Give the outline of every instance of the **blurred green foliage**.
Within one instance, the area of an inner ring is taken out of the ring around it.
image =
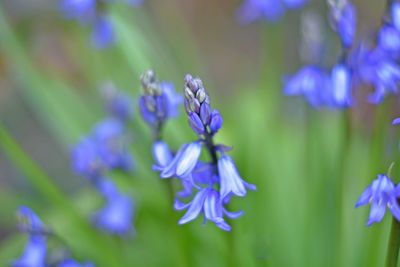
[[[24,150],[3,125],[0,126],[0,150],[23,175],[41,200],[26,203],[30,197],[0,192],[0,211],[2,223],[12,223],[9,212],[20,204],[29,204],[56,233],[62,243],[68,245],[76,258],[95,262],[97,266],[294,266],[382,266],[388,236],[390,217],[370,228],[365,227],[367,208],[355,210],[354,204],[362,190],[377,174],[385,171],[392,161],[398,162],[399,154],[390,127],[390,102],[372,111],[371,134],[366,134],[367,127],[352,124],[352,111],[333,112],[312,110],[296,102],[289,102],[297,108],[288,107],[288,102],[280,94],[280,78],[283,72],[282,26],[264,29],[268,64],[262,64],[260,79],[230,92],[219,93],[212,88],[210,79],[203,77],[212,98],[212,105],[221,111],[225,122],[218,141],[235,146],[232,155],[243,177],[258,187],[257,192],[250,192],[246,198],[234,200],[232,209],[244,209],[245,216],[231,223],[234,230],[230,233],[222,232],[211,224],[202,227],[200,219],[183,227],[176,224],[180,214],[174,211],[166,183],[151,171],[151,139],[150,132],[137,114],[131,127],[135,140],[131,148],[139,167],[133,176],[127,177],[117,174],[112,178],[135,198],[137,213],[135,220],[136,236],[120,240],[94,230],[87,221],[88,214],[99,206],[99,200],[89,186],[69,192],[64,191]],[[7,63],[7,70],[33,113],[66,151],[102,117],[101,104],[96,86],[106,79],[112,80],[136,97],[139,93],[139,74],[149,68],[154,68],[162,79],[173,80],[179,90],[183,75],[189,70],[202,74],[206,73],[194,47],[194,39],[177,13],[172,22],[179,26],[179,33],[170,33],[179,45],[172,48],[166,45],[145,12],[116,5],[110,10],[117,32],[117,45],[110,50],[99,52],[87,46],[87,31],[66,22],[65,48],[79,71],[79,82],[67,78],[62,74],[41,68],[29,52],[29,43],[24,41],[23,31],[13,28],[4,11],[0,9],[0,50]],[[194,136],[188,129],[186,119],[182,116],[167,125],[166,139],[176,148],[183,142],[193,140]],[[5,265],[22,252],[24,239],[16,232],[1,243],[0,262]],[[400,166],[396,164],[393,177],[399,176]]]

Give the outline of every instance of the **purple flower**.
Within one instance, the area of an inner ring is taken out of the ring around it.
[[[99,153],[97,144],[93,138],[89,137],[85,137],[75,146],[72,152],[71,156],[72,168],[76,174],[82,175],[87,178],[95,178],[101,176],[106,168],[107,168],[106,164],[103,159]]]
[[[332,96],[333,104],[337,107],[348,107],[352,105],[352,76],[349,69],[346,65],[342,64],[337,64],[332,70],[331,76],[332,82]]]
[[[96,0],[61,0],[60,3],[60,9],[63,14],[64,14],[66,18],[71,19],[75,19],[85,23],[92,21],[96,15]]]
[[[236,212],[229,212],[223,207],[220,195],[216,190],[209,188],[204,188],[199,191],[195,196],[191,202],[185,204],[176,199],[174,206],[177,210],[187,209],[186,214],[179,220],[179,224],[184,224],[189,222],[197,218],[200,213],[203,213],[205,219],[213,222],[220,228],[226,231],[230,231],[231,227],[226,223],[223,217],[225,215],[230,218],[234,219],[239,217],[243,214],[242,211]]]
[[[40,219],[29,207],[21,206],[18,211],[18,216],[21,221],[19,227],[21,231],[27,233],[29,237],[23,253],[21,257],[13,262],[12,265],[14,267],[44,267],[47,265],[45,263],[47,251],[47,245],[46,236],[47,230],[44,225]]]
[[[291,96],[300,95],[304,95],[311,106],[317,107],[325,105],[329,102],[330,98],[330,79],[326,72],[317,66],[313,66],[309,65],[302,68],[295,74],[285,79],[284,84],[284,93]]]
[[[72,259],[67,259],[58,264],[58,267],[93,267],[96,266],[92,263],[87,263],[81,264],[76,261]]]
[[[128,120],[132,119],[133,115],[133,101],[129,95],[123,92],[118,90],[111,82],[104,84],[101,89],[103,96],[105,100],[105,105],[108,112],[114,117],[124,122],[128,121]]]
[[[400,123],[400,118],[397,118],[392,121],[392,125],[399,125]]]
[[[99,16],[95,21],[93,27],[91,40],[94,47],[98,49],[103,49],[108,47],[114,43],[115,41],[115,36],[112,24],[109,17],[103,16]]]
[[[12,267],[45,267],[46,265],[47,243],[45,238],[40,238],[30,237],[23,253],[21,257],[18,259],[12,262]]]
[[[344,5],[340,3],[336,6],[335,5],[331,6],[331,12],[332,24],[333,28],[338,34],[344,47],[348,48],[352,46],[355,37],[356,31],[356,14],[355,7],[349,2],[345,1]]]
[[[133,203],[130,197],[126,195],[120,193],[115,186],[111,181],[107,179],[102,179],[97,185],[99,192],[103,195],[107,202],[103,208],[99,211],[94,214],[93,219],[94,224],[100,229],[113,234],[122,235],[133,230],[132,222],[133,218],[134,210]]]
[[[181,177],[181,178],[185,177],[191,173],[195,167],[197,163],[201,153],[202,145],[199,141],[183,145],[178,151],[174,158],[168,165],[163,168],[159,168],[161,171],[160,175],[162,178],[177,177]]]
[[[395,1],[392,5],[391,10],[392,22],[395,28],[399,31],[400,31],[400,3],[396,2]]]
[[[355,206],[356,207],[363,206],[361,205],[371,204],[370,214],[367,225],[369,226],[373,224],[381,221],[385,215],[386,207],[390,210],[393,216],[398,220],[400,220],[400,209],[397,200],[397,194],[393,183],[390,178],[385,175],[381,174],[373,181],[371,185],[367,187],[361,195]]]
[[[168,82],[163,82],[159,83],[156,78],[155,73],[151,70],[150,70],[142,74],[141,79],[142,86],[145,94],[141,96],[139,100],[139,105],[142,117],[147,123],[153,127],[158,127],[163,124],[168,119],[178,116],[178,108],[182,101],[182,97],[175,92],[173,84]]]
[[[395,28],[391,26],[386,25],[381,28],[378,34],[378,46],[384,51],[386,51],[390,53],[395,53],[400,51],[400,32]]]
[[[287,8],[299,8],[303,6],[308,1],[304,0],[245,0],[238,10],[237,17],[240,23],[250,23],[256,20],[264,19],[273,22],[277,21],[284,15],[285,11],[285,4]]]
[[[167,166],[173,159],[173,155],[169,147],[165,142],[161,141],[156,141],[153,145],[153,157],[156,163],[155,168],[159,170]]]
[[[224,155],[218,159],[218,171],[220,179],[220,191],[222,200],[229,195],[232,194],[242,197],[246,195],[246,188],[252,190],[256,190],[256,186],[248,183],[243,180],[240,176],[233,161],[229,156]]]
[[[98,148],[98,152],[108,168],[113,169],[120,169],[125,171],[129,171],[133,169],[134,165],[133,159],[127,147],[128,143],[125,136],[125,128],[124,124],[120,121],[115,119],[109,118],[110,119],[105,119],[96,125],[93,131],[93,138],[95,138]]]

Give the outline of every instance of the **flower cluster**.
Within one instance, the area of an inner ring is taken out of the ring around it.
[[[161,135],[162,129],[168,119],[178,116],[178,110],[179,106],[182,102],[182,96],[176,93],[173,84],[169,82],[159,82],[153,70],[149,70],[141,75],[141,83],[143,90],[143,94],[139,100],[139,106],[142,117],[153,130],[153,136],[155,140],[161,139]]]
[[[197,218],[199,214],[203,214],[205,219],[211,221],[223,230],[230,231],[231,227],[225,221],[224,216],[231,218],[236,218],[242,215],[242,211],[236,212],[229,212],[225,207],[229,202],[231,197],[235,195],[242,197],[246,195],[246,189],[255,190],[255,186],[244,181],[240,176],[232,159],[224,153],[230,149],[223,145],[215,145],[213,139],[214,136],[222,126],[223,120],[218,110],[211,110],[209,97],[200,79],[187,75],[185,79],[184,93],[185,97],[184,103],[190,126],[197,135],[199,139],[191,143],[182,145],[178,151],[174,154],[163,140],[157,140],[153,146],[153,154],[156,163],[153,168],[160,172],[161,178],[177,178],[182,182],[183,190],[179,192],[174,205],[175,209],[180,210],[187,209],[186,214],[179,220],[179,224],[184,224]],[[204,162],[199,159],[203,148],[207,150],[210,156],[210,162]],[[183,203],[180,199],[189,198],[193,195],[193,199],[187,203]]]
[[[242,23],[248,23],[252,22],[256,20],[263,19],[270,21],[278,21],[284,14],[287,9],[295,9],[303,7],[309,0],[245,0],[239,9],[237,14],[238,20]]]
[[[392,214],[400,222],[400,209],[398,201],[400,194],[400,185],[395,186],[392,180],[386,175],[380,174],[364,191],[357,202],[356,207],[363,206],[361,205],[371,204],[371,208],[369,218],[367,224],[369,226],[382,220],[388,207]]]
[[[355,7],[348,0],[338,1],[329,1],[330,7],[330,20],[332,28],[338,35],[341,41],[342,48],[342,52],[336,65],[329,71],[328,71],[316,64],[306,65],[295,74],[285,79],[284,92],[288,95],[303,95],[312,107],[350,108],[354,103],[353,95],[355,89],[363,85],[373,86],[375,88],[373,93],[368,96],[368,101],[373,104],[377,104],[381,103],[386,95],[392,93],[397,93],[397,89],[400,78],[400,67],[398,63],[400,47],[400,34],[399,30],[400,12],[400,4],[394,2],[389,9],[391,12],[385,18],[382,26],[377,35],[377,44],[373,47],[369,46],[364,43],[354,46],[355,35],[356,31],[356,16]]]
[[[114,1],[106,0],[60,0],[60,8],[62,12],[66,18],[76,20],[82,24],[86,25],[90,25],[92,28],[91,40],[94,47],[101,49],[105,48],[111,45],[115,42],[115,36],[111,20],[110,19],[106,12],[107,4]],[[121,2],[125,2],[131,5],[136,5],[140,4],[143,0],[124,0]]]
[[[89,135],[83,138],[75,147],[72,153],[72,167],[75,172],[89,180],[104,198],[106,202],[104,207],[93,215],[93,222],[98,228],[111,233],[122,235],[132,230],[133,203],[130,197],[120,192],[107,176],[107,173],[112,170],[119,170],[124,172],[128,172],[132,171],[134,164],[133,159],[128,149],[128,143],[126,132],[126,124],[132,117],[132,102],[129,96],[117,90],[111,84],[107,84],[103,89],[107,109],[109,113],[109,117],[98,123]]]
[[[16,267],[42,267],[49,266],[46,261],[47,255],[48,254],[47,247],[47,239],[49,235],[53,235],[51,233],[36,214],[30,209],[27,207],[23,206],[18,209],[18,216],[21,221],[19,227],[21,232],[28,234],[28,241],[25,247],[25,249],[22,255],[19,259],[13,261],[11,266]],[[66,257],[57,262],[50,266],[67,267],[93,267],[95,266],[91,263],[80,264],[74,260],[68,257]]]
[[[350,107],[353,103],[352,91],[353,77],[353,70],[350,62],[349,53],[354,41],[356,25],[356,15],[354,6],[350,2],[344,1],[331,1],[331,26],[338,35],[341,41],[342,47],[342,54],[339,58],[338,62],[328,71],[316,64],[307,65],[302,68],[295,74],[285,79],[284,92],[287,95],[304,95],[309,104],[315,107],[320,107],[343,108]]]

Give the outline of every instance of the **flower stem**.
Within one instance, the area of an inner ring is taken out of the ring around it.
[[[392,221],[390,235],[388,245],[386,263],[385,267],[396,267],[397,265],[399,253],[400,243],[400,224],[393,216]]]

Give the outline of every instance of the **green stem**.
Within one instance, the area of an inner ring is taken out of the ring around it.
[[[386,263],[385,267],[396,267],[397,265],[399,253],[400,243],[400,223],[393,217],[388,245]]]

